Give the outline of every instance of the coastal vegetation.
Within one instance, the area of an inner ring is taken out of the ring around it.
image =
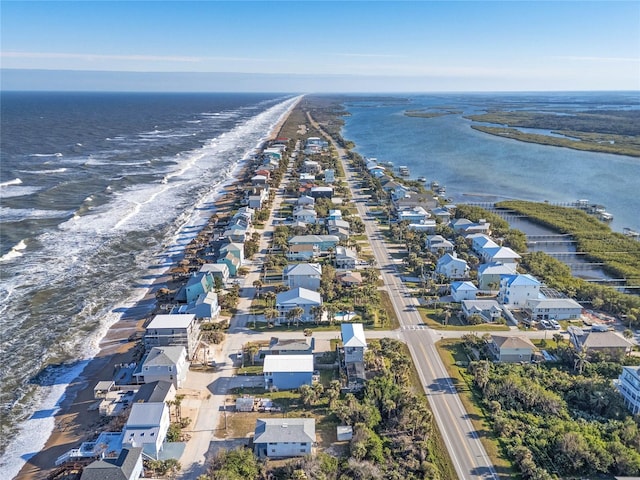
[[[640,112],[633,110],[612,110],[608,111],[590,111],[565,114],[512,111],[495,111],[483,114],[467,116],[470,120],[501,125],[500,126],[471,125],[474,129],[490,134],[527,142],[564,147],[580,150],[626,155],[640,157]],[[525,132],[511,127],[531,128],[551,131],[553,135]]]
[[[436,111],[416,110],[405,110],[404,115],[408,117],[429,118],[435,118],[448,115],[456,114],[460,114],[463,112],[459,110],[440,110]]]
[[[289,479],[294,478],[335,480],[403,478],[408,480],[456,478],[447,452],[439,437],[436,425],[405,346],[397,340],[385,338],[370,341],[365,360],[368,377],[362,392],[341,393],[338,381],[312,388],[305,385],[286,402],[286,416],[313,416],[319,422],[318,429],[330,424],[332,430],[338,424],[353,426],[353,437],[337,455],[319,451],[315,456],[265,463],[257,461],[250,450],[242,449],[220,453],[213,459],[206,474],[198,479]]]
[[[559,360],[555,363],[531,364],[495,364],[487,359],[487,338],[468,334],[460,340],[448,341],[446,351],[455,352],[456,358],[475,358],[470,362],[464,362],[465,367],[449,367],[458,370],[457,376],[469,389],[459,388],[468,401],[476,402],[503,450],[519,469],[524,479],[545,479],[583,477],[589,475],[628,475],[637,476],[640,471],[640,433],[637,422],[627,410],[611,381],[620,374],[622,364],[638,364],[633,357],[615,358],[603,355],[595,355],[578,362],[581,355],[559,336],[548,350]],[[476,352],[478,360],[471,353]]]
[[[640,242],[619,233],[613,232],[610,227],[579,209],[552,205],[544,203],[511,200],[498,203],[497,208],[510,210],[526,215],[531,221],[550,228],[560,233],[572,235],[577,243],[577,250],[584,253],[590,261],[602,263],[602,268],[615,278],[623,278],[631,285],[640,285]]]

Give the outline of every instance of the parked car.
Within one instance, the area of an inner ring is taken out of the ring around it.
[[[554,321],[553,319],[548,322],[551,324],[552,328],[556,330],[560,330],[561,329],[561,325],[555,320]]]
[[[545,320],[541,320],[540,323],[541,327],[548,330],[552,328],[552,327],[549,321]]]

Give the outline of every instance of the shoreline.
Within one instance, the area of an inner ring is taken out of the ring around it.
[[[111,380],[117,364],[132,362],[136,357],[139,342],[135,337],[144,331],[144,323],[157,312],[156,291],[174,282],[169,272],[177,265],[184,253],[184,246],[180,253],[172,256],[172,262],[162,266],[163,271],[144,292],[143,296],[125,308],[120,318],[107,328],[105,335],[98,342],[98,354],[86,360],[87,363],[78,376],[69,382],[60,398],[56,403],[56,410],[52,414],[54,425],[43,447],[26,459],[14,480],[35,480],[45,478],[55,470],[55,462],[58,457],[73,448],[79,447],[80,443],[89,440],[99,433],[98,428],[105,424],[98,411],[90,408],[95,402],[93,388],[99,380]],[[247,158],[239,161],[228,181],[222,184],[213,202],[214,206],[209,215],[209,219],[215,215],[223,215],[234,206],[238,194],[237,185],[246,180],[249,172],[250,155]],[[300,99],[297,100],[277,120],[263,138],[261,144],[277,138],[283,126]]]

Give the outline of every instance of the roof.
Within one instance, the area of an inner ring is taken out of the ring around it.
[[[164,402],[167,398],[169,392],[174,385],[170,382],[160,380],[141,385],[133,400],[134,403],[151,403]]]
[[[493,308],[497,308],[501,310],[500,306],[497,301],[493,300],[463,300],[462,305],[468,310],[472,308],[476,308],[480,310],[488,310]]]
[[[568,298],[538,298],[534,299],[531,299],[527,301],[529,307],[533,309],[538,308],[561,309],[582,309],[582,307],[579,303],[572,299]]]
[[[288,304],[295,305],[293,304],[309,305],[321,305],[322,302],[320,293],[300,287],[298,287],[281,293],[276,296],[276,305]]]
[[[590,332],[586,334],[581,344],[586,348],[629,348],[633,344],[615,332],[609,331],[604,332]]]
[[[195,321],[195,314],[161,314],[154,317],[147,327],[147,329],[179,328],[186,328]]]
[[[165,346],[161,347],[153,347],[150,351],[143,363],[144,366],[171,366],[176,365],[180,362],[181,358],[186,356],[186,350],[184,346]]]
[[[268,373],[279,372],[313,372],[314,370],[312,354],[299,355],[265,355],[264,362],[263,371]]]
[[[208,264],[203,264],[200,269],[201,272],[213,273],[214,272],[229,273],[229,270],[227,265],[223,263],[218,264],[218,263],[213,264],[211,263],[206,263]]]
[[[506,278],[506,284],[509,286],[540,286],[541,282],[534,277],[528,274],[517,274]]]
[[[488,264],[483,264],[478,267],[478,275],[491,274],[515,274],[515,266],[496,263],[486,263]]]
[[[493,342],[497,345],[499,349],[530,349],[534,350],[536,348],[534,344],[526,337],[522,336],[505,336],[491,335]]]
[[[506,258],[507,259],[518,259],[522,257],[514,251],[508,247],[503,247],[498,246],[494,247],[490,247],[482,249],[489,254],[494,259]]]
[[[149,402],[145,403],[133,403],[126,425],[127,427],[146,426],[155,426],[160,424],[164,410],[167,405],[163,402]]]
[[[314,342],[312,337],[307,337],[299,339],[280,339],[276,337],[272,337],[270,340],[269,349],[271,351],[293,351],[295,350],[306,351],[312,348]]]
[[[336,258],[344,259],[348,258],[349,259],[357,259],[357,252],[353,249],[338,245],[339,246],[336,246],[335,252]]]
[[[451,290],[454,291],[477,291],[478,289],[472,282],[466,281],[458,281],[451,283]]]
[[[142,454],[142,448],[137,448],[132,447],[128,448],[123,448],[117,459],[108,459],[98,460],[84,467],[81,476],[81,480],[129,480]]]
[[[310,442],[312,443],[316,441],[315,428],[315,419],[309,418],[275,418],[273,419],[257,419],[254,437],[254,443],[278,443],[285,442],[306,443]]]
[[[314,243],[333,242],[338,243],[340,239],[334,235],[298,235],[300,236],[295,236],[289,239],[289,244],[291,245],[299,243]]]
[[[367,345],[365,335],[364,336],[363,324],[359,323],[342,323],[341,326],[341,335],[344,348],[345,347],[359,347],[366,348]]]
[[[363,281],[362,276],[360,272],[352,272],[348,271],[337,275],[338,280],[344,283],[362,283]]]
[[[449,253],[447,253],[438,259],[437,264],[439,266],[446,265],[452,263],[466,264],[468,263],[464,260],[453,255]]]
[[[220,248],[220,252],[234,251],[238,251],[242,252],[244,249],[244,245],[237,243],[231,242],[226,244]]]

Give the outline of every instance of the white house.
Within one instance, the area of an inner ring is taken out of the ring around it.
[[[524,307],[527,301],[540,298],[540,291],[541,283],[534,277],[528,274],[516,274],[516,275],[501,276],[498,296],[497,298],[500,303],[508,305]]]
[[[624,403],[633,415],[636,415],[640,413],[640,368],[636,366],[623,366],[622,372],[618,379],[614,383],[617,389],[624,399]]]
[[[317,221],[317,212],[312,208],[307,208],[300,206],[295,208],[292,215],[294,220],[306,223],[310,223],[315,224]]]
[[[320,255],[320,249],[316,245],[308,244],[295,244],[289,246],[287,253],[287,259],[293,261],[307,261],[312,259]]]
[[[367,347],[367,344],[363,328],[363,324],[359,323],[341,323],[341,337],[343,345],[345,360],[346,363],[360,362],[364,362],[364,353]]]
[[[164,381],[172,383],[176,388],[180,388],[183,384],[186,378],[188,367],[186,356],[186,350],[184,346],[166,346],[152,348],[147,355],[143,358],[140,370],[134,374],[141,383],[148,383],[156,381]]]
[[[450,225],[456,233],[463,235],[471,234],[476,233],[483,233],[489,235],[491,232],[490,227],[490,223],[484,219],[480,219],[477,223],[464,218],[460,218],[451,222]]]
[[[145,454],[153,458],[157,458],[167,434],[170,425],[169,408],[167,404],[163,402],[150,402],[146,403],[133,403],[128,419],[123,430],[123,446],[136,447],[141,447]]]
[[[342,246],[338,245],[335,249],[335,264],[337,268],[350,269],[355,269],[357,262],[357,254],[355,250]]]
[[[499,245],[493,241],[493,239],[487,235],[482,233],[476,233],[474,234],[466,235],[465,238],[467,241],[471,241],[471,247],[473,251],[479,254],[486,248],[490,248],[499,247]]]
[[[309,322],[314,320],[314,316],[311,309],[322,305],[322,299],[318,292],[304,288],[298,287],[281,293],[276,296],[276,308],[279,314],[279,321],[285,320],[288,312],[297,307],[303,308],[303,313],[300,319],[303,322]]]
[[[248,227],[238,224],[232,224],[225,230],[222,236],[227,239],[231,242],[235,242],[242,243],[246,240],[249,232]]]
[[[316,440],[315,427],[315,419],[311,418],[270,418],[266,419],[257,419],[253,442],[254,446],[254,452],[259,458],[270,457],[275,458],[300,457],[312,454]]]
[[[265,355],[264,360],[263,373],[264,377],[265,389],[276,388],[280,390],[293,389],[299,388],[303,385],[311,385],[313,380],[314,365],[312,353],[293,355]]]
[[[428,235],[426,239],[425,245],[428,250],[432,253],[437,253],[441,250],[445,253],[452,253],[454,250],[454,244],[440,235]]]
[[[324,179],[325,183],[330,184],[334,182],[335,182],[335,170],[333,169],[325,169],[324,172]]]
[[[444,276],[450,279],[463,279],[468,277],[470,269],[466,261],[459,258],[451,253],[447,253],[440,258],[437,262],[435,272]]]
[[[451,283],[451,294],[454,302],[461,302],[464,300],[475,300],[478,292],[478,288],[474,284],[469,281],[456,281]]]
[[[197,345],[199,333],[199,327],[194,314],[163,314],[156,315],[148,325],[145,332],[144,341],[145,348],[149,350],[154,347],[181,345],[185,347],[187,352],[187,358],[191,358],[194,353]]]
[[[462,311],[465,317],[468,318],[476,313],[481,316],[485,322],[493,322],[503,315],[503,311],[499,304],[494,300],[462,300]]]
[[[525,307],[533,320],[541,320],[545,319],[564,320],[581,318],[582,310],[582,306],[574,300],[569,298],[536,298],[527,300]]]
[[[430,216],[429,212],[421,206],[414,206],[413,208],[402,210],[397,213],[397,218],[398,222],[407,221],[410,223],[414,223],[419,224],[424,223]]]
[[[291,289],[300,287],[315,291],[319,290],[322,273],[322,268],[320,264],[314,263],[301,263],[286,266],[283,271],[283,282]]]
[[[316,247],[320,253],[326,253],[330,247],[334,250],[340,239],[334,235],[300,235],[289,238],[289,246],[298,245],[312,245]]]

